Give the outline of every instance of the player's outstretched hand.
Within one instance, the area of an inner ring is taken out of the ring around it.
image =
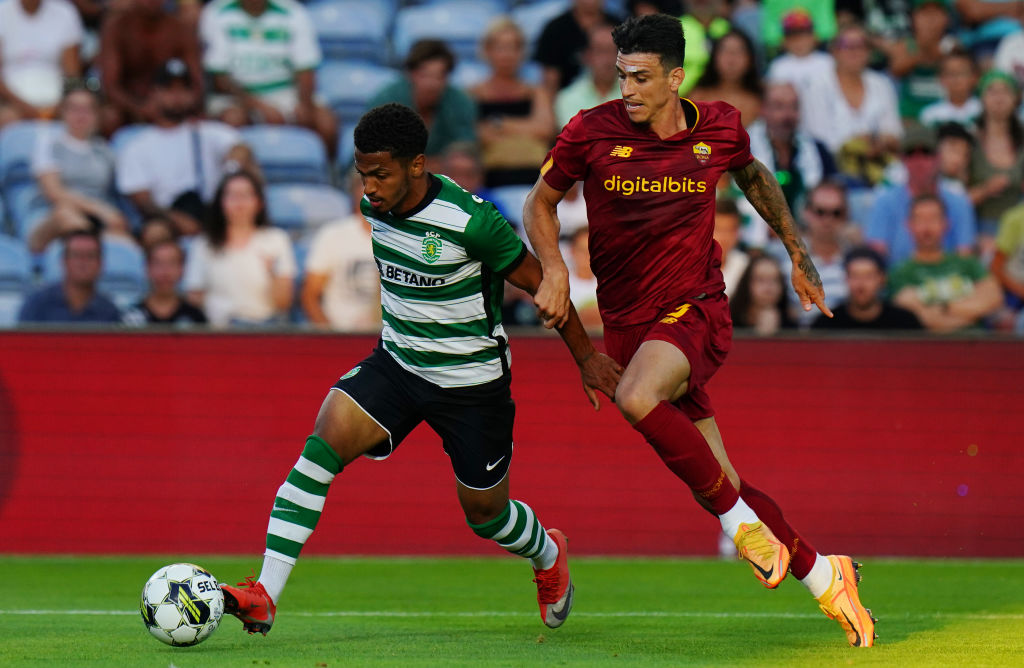
[[[615,390],[624,370],[618,363],[608,356],[599,352],[594,352],[579,365],[585,393],[596,411],[600,406],[596,391],[600,391],[614,401]]]
[[[538,310],[538,314],[544,327],[549,329],[563,326],[567,322],[568,318],[570,301],[569,294],[568,275],[545,274],[540,283],[534,296],[534,303]]]
[[[834,317],[832,312],[824,301],[824,290],[818,273],[810,259],[805,257],[805,262],[794,262],[791,280],[796,293],[800,300],[804,311],[811,311],[812,305],[816,305],[821,312],[830,318]]]

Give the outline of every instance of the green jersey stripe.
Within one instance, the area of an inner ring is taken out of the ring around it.
[[[500,353],[497,347],[480,350],[466,354],[455,354],[448,352],[419,350],[402,346],[395,342],[393,330],[385,328],[382,333],[382,338],[386,349],[409,364],[420,367],[436,367],[455,366],[475,362],[484,363],[499,359]]]
[[[387,248],[405,258],[406,263],[413,262],[426,265],[424,254],[424,243],[427,239],[424,234],[415,235],[401,231],[382,221],[370,220],[374,227],[373,241],[375,250],[379,247]],[[430,265],[460,264],[469,260],[464,247],[454,242],[446,243],[442,237],[439,255],[430,261]]]

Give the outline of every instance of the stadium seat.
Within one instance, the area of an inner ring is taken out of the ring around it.
[[[389,61],[388,37],[393,9],[383,4],[356,0],[333,0],[312,5],[308,8],[324,57],[328,59],[361,59],[383,64]]]
[[[241,128],[242,137],[253,152],[268,182],[295,182],[326,183],[328,179],[328,161],[323,142],[316,133],[303,127],[279,125],[254,125]]]
[[[345,172],[350,169],[354,162],[354,125],[349,125],[339,128],[339,137],[337,155],[337,164],[340,169],[339,171],[344,178]]]
[[[121,238],[108,236],[103,238],[103,266],[98,286],[99,291],[110,297],[118,307],[123,310],[135,304],[143,295],[147,286],[143,251],[134,242]],[[47,283],[61,281],[63,276],[62,243],[58,241],[50,243],[43,252],[42,269],[43,280]]]
[[[544,1],[517,6],[512,12],[512,17],[524,32],[527,40],[527,53],[533,54],[533,47],[547,23],[570,8],[571,0],[542,0]]]
[[[24,298],[31,286],[32,276],[31,256],[24,243],[17,239],[4,235],[0,235],[0,327],[9,327],[16,324],[18,313]]]
[[[503,4],[484,0],[450,0],[429,5],[411,6],[400,9],[396,18],[392,41],[396,61],[401,62],[415,42],[427,38],[444,40],[455,53],[458,59],[474,60],[478,55],[478,42],[491,20],[503,12]]]
[[[56,123],[48,121],[21,121],[9,124],[0,131],[0,185],[6,194],[9,187],[34,181],[30,166],[33,153],[38,137],[42,132],[54,127]]]
[[[338,117],[339,123],[345,125],[354,124],[364,112],[369,101],[378,90],[396,80],[401,75],[397,70],[377,64],[358,61],[326,61],[317,72],[317,89]]]
[[[475,60],[468,60],[462,59],[458,61],[456,66],[450,77],[450,83],[456,87],[467,90],[487,79],[491,73],[491,69],[488,64]]]
[[[268,213],[271,223],[286,230],[296,239],[301,237],[303,233],[322,224],[348,215],[351,211],[351,205],[344,193],[330,186],[300,183],[284,184],[269,184],[267,191],[267,203]]]

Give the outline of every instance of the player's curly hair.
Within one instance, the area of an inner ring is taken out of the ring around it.
[[[389,152],[392,158],[401,159],[411,159],[425,152],[428,137],[428,133],[423,120],[412,108],[396,103],[389,103],[371,109],[362,116],[354,130],[354,142],[356,149],[362,153]]]
[[[685,53],[685,40],[681,24],[679,19],[665,14],[651,14],[631,18],[614,28],[612,32],[614,42],[619,51],[624,54],[645,53],[657,54],[666,72],[683,65]]]

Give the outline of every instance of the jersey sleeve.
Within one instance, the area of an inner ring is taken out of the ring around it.
[[[496,273],[504,274],[515,267],[527,252],[525,245],[509,223],[497,210],[492,203],[486,202],[470,220],[465,230],[463,244],[469,256],[482,262]]]
[[[290,52],[291,65],[294,71],[314,70],[321,64],[322,56],[310,15],[303,7],[299,6],[293,17],[293,37]]]
[[[231,62],[230,43],[224,28],[211,5],[207,5],[201,13],[200,26],[200,36],[204,47],[203,60],[203,66],[206,71],[215,74],[227,73],[230,69]]]
[[[730,171],[741,169],[753,162],[754,158],[751,152],[749,135],[741,122],[741,115],[737,110],[733,110],[728,116],[728,122],[731,132],[734,136],[734,143],[727,169]]]
[[[545,182],[553,188],[560,191],[568,191],[575,182],[583,179],[586,173],[587,142],[582,112],[578,112],[566,125],[557,138],[555,145],[547,155],[540,171]]]

